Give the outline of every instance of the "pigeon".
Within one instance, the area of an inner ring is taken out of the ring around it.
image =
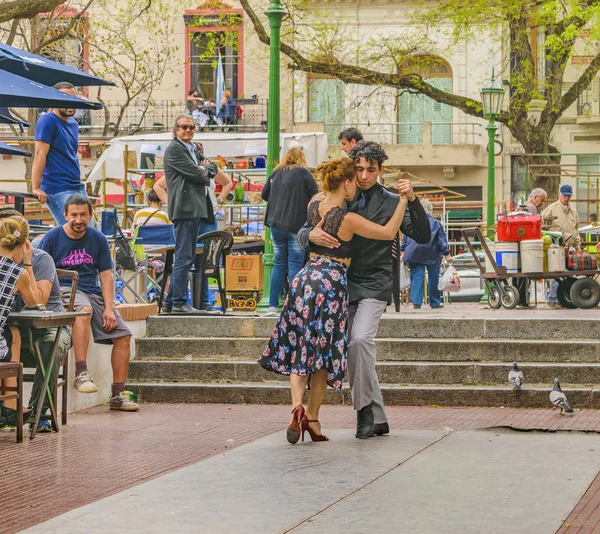
[[[553,389],[550,393],[549,398],[553,405],[553,409],[557,408],[561,408],[561,415],[564,413],[574,413],[573,409],[570,405],[565,395],[561,389],[560,384],[558,378],[554,378],[554,385]]]
[[[515,390],[520,390],[522,385],[524,382],[524,377],[523,373],[518,366],[516,362],[514,362],[509,372],[508,376],[508,380]]]

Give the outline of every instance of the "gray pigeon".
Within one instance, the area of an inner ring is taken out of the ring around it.
[[[553,389],[550,393],[549,398],[553,405],[553,409],[557,408],[561,408],[561,416],[563,413],[572,413],[574,412],[560,386],[559,379],[554,377],[554,385]]]
[[[524,377],[523,373],[518,366],[516,362],[514,362],[509,372],[508,376],[508,380],[515,390],[520,390],[522,385],[524,382]]]

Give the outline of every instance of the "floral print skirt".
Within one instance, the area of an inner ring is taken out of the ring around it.
[[[347,266],[333,259],[321,256],[311,258],[293,280],[280,317],[272,335],[271,339],[258,363],[267,370],[285,375],[294,374],[305,376],[320,370],[326,370],[328,374],[327,384],[341,392],[346,367],[347,351],[348,300],[347,285]]]

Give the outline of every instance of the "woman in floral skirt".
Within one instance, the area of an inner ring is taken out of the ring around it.
[[[318,171],[325,196],[322,200],[315,200],[308,206],[308,221],[311,226],[319,227],[339,240],[340,247],[333,249],[310,243],[310,259],[292,281],[281,315],[268,345],[258,363],[269,371],[290,376],[292,404],[292,419],[287,430],[287,442],[296,443],[308,431],[313,441],[328,441],[321,432],[318,417],[328,384],[340,391],[346,368],[348,311],[347,270],[351,260],[350,241],[355,234],[371,239],[392,240],[399,230],[407,205],[407,198],[402,195],[397,208],[389,222],[384,227],[353,213],[343,211],[344,202],[355,198],[357,189],[355,164],[351,159],[345,158],[321,164]],[[310,377],[310,391],[306,413],[302,404],[303,394]]]

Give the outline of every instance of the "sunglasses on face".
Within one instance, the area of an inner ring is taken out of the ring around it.
[[[178,125],[178,129],[179,128],[185,131],[186,130],[194,131],[196,127],[195,125]]]

